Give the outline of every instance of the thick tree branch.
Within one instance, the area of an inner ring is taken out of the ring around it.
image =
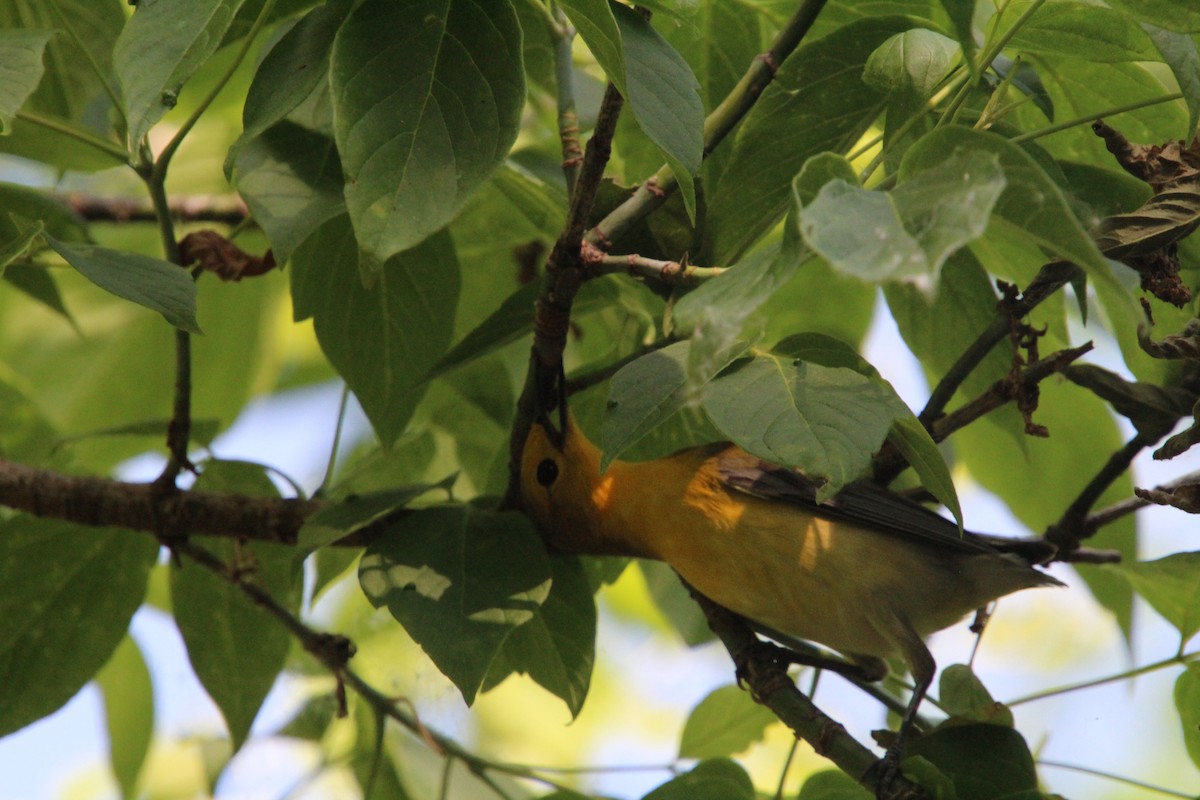
[[[0,460],[0,504],[38,516],[95,526],[110,526],[150,532],[169,539],[180,539],[190,535],[215,536],[293,544],[305,519],[322,506],[317,502],[303,500],[239,496],[180,490],[155,484],[122,482],[105,478],[70,476]]]

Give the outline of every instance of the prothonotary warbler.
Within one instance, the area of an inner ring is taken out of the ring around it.
[[[521,482],[523,505],[552,547],[566,552],[634,556],[665,561],[700,593],[759,626],[837,649],[876,676],[886,675],[885,657],[901,655],[913,674],[915,688],[895,751],[888,752],[894,767],[905,732],[934,676],[936,664],[922,639],[1002,596],[1026,588],[1063,584],[1030,566],[1050,560],[1056,549],[1041,540],[1013,540],[960,532],[956,525],[933,511],[874,484],[860,483],[845,487],[831,501],[815,502],[816,483],[795,471],[769,464],[728,443],[697,447],[645,463],[614,461],[602,476],[599,452],[567,415],[564,431],[553,430],[548,419],[534,424],[522,451]]]

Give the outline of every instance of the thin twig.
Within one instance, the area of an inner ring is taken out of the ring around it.
[[[1157,441],[1139,432],[1109,458],[1057,521],[1046,530],[1044,538],[1058,546],[1061,552],[1070,552],[1078,548],[1081,541],[1094,534],[1096,530],[1087,527],[1087,517],[1092,508],[1108,488],[1119,478],[1127,472],[1133,461],[1140,452]]]
[[[723,267],[698,267],[674,261],[655,259],[633,254],[627,255],[600,255],[593,260],[587,260],[589,275],[625,274],[674,286],[695,286],[707,280],[723,274],[728,269]]]
[[[1085,529],[1093,532],[1123,517],[1153,504],[1148,500],[1135,496],[1120,501],[1088,515],[1082,524]],[[1154,487],[1153,491],[1170,492],[1182,486],[1200,482],[1200,471],[1195,471]]]
[[[572,46],[576,32],[561,9],[556,4],[551,12],[551,18],[547,23],[554,45],[554,55],[557,116],[562,155],[562,167],[566,181],[568,194],[573,193],[578,177],[583,157],[583,152],[580,145],[580,126],[576,105],[572,72]]]
[[[772,82],[779,67],[796,49],[812,27],[827,0],[804,0],[777,35],[768,51],[754,59],[740,80],[716,108],[706,118],[703,131],[703,153],[705,157],[715,149],[751,109],[767,86]],[[642,182],[634,194],[611,212],[588,233],[588,241],[599,246],[618,241],[632,226],[665,203],[678,185],[670,168],[664,165],[653,176]]]

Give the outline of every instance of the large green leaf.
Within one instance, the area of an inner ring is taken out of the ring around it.
[[[945,162],[948,153],[971,152],[997,160],[1005,178],[1004,189],[994,207],[993,216],[1016,229],[1020,234],[1031,238],[1053,255],[1075,263],[1102,278],[1111,273],[1107,261],[1074,215],[1070,205],[1060,188],[1035,160],[1019,146],[997,134],[954,126],[936,129],[917,142],[906,154],[901,165],[902,179],[936,168]]]
[[[562,0],[561,4],[574,27],[612,83],[626,96],[626,71],[621,32],[611,6],[608,0]]]
[[[900,185],[889,192],[868,191],[838,178],[825,184],[812,202],[798,209],[799,228],[807,244],[837,269],[867,280],[878,281],[920,277],[936,273],[951,254],[983,234],[1007,182],[996,154],[965,148],[942,152],[937,163],[925,162],[921,171],[911,170]]]
[[[160,313],[170,323],[178,328],[193,333],[201,333],[196,318],[196,286],[188,271],[178,265],[138,253],[122,251],[98,246],[66,243],[45,233],[46,241],[68,264],[98,286],[115,295]]]
[[[283,121],[242,144],[233,166],[233,177],[239,191],[257,222],[270,238],[276,262],[284,263],[298,245],[325,221],[345,211],[341,166],[333,140],[291,122]]]
[[[774,79],[742,123],[732,146],[729,162],[715,191],[711,192],[708,218],[715,263],[728,263],[738,258],[760,235],[774,225],[788,205],[791,179],[809,157],[826,150],[842,152],[854,144],[882,109],[882,95],[861,80],[862,69],[871,53],[891,35],[913,26],[911,21],[900,16],[862,20],[838,29],[824,38],[803,44],[780,67]]]
[[[602,470],[643,437],[688,406],[718,373],[746,351],[748,345],[736,342],[713,357],[702,372],[689,379],[689,366],[692,341],[683,341],[645,355],[622,368],[612,378],[604,417]]]
[[[282,120],[328,81],[330,51],[337,31],[350,9],[350,0],[331,0],[306,14],[273,46],[261,63],[247,92],[243,113],[243,133],[231,153],[236,151],[240,143],[258,136]]]
[[[253,720],[286,661],[290,640],[287,630],[276,619],[223,578],[198,565],[185,562],[171,570],[170,584],[172,608],[194,672],[224,716],[235,750],[244,743]],[[205,543],[204,547],[232,568],[249,572],[249,580],[272,596],[276,602],[298,614],[300,598],[296,552],[290,547],[260,542],[235,542],[223,539]],[[238,462],[209,462],[196,486],[201,490],[277,497],[277,491],[260,467]]]
[[[593,592],[581,563],[577,558],[551,558],[553,573],[551,589],[534,618],[515,629],[505,641],[489,676],[489,683],[513,672],[526,673],[545,689],[563,700],[574,718],[580,713],[589,689],[595,655],[596,610]]]
[[[138,645],[127,635],[117,647],[109,661],[96,676],[103,698],[112,769],[123,796],[130,797],[136,796],[137,780],[149,749],[153,735],[154,703],[150,674]]]
[[[360,245],[379,262],[415,246],[451,221],[472,193],[504,159],[517,134],[525,93],[518,21],[509,2],[480,4],[469,0],[415,0],[401,4],[386,0],[366,0],[351,13],[337,33],[329,74],[335,113],[335,134],[347,179],[346,199]]]
[[[1171,70],[1176,79],[1188,110],[1188,123],[1181,138],[1185,141],[1195,131],[1200,120],[1200,54],[1195,40],[1190,36],[1146,23],[1143,27],[1164,61]]]
[[[423,392],[422,379],[449,345],[459,288],[459,271],[450,237],[442,231],[416,247],[388,258],[376,274],[372,287],[364,286],[358,266],[358,248],[347,216],[341,215],[330,220],[301,245],[293,256],[292,286],[297,318],[312,315],[317,336],[325,355],[354,392],[382,442],[390,445],[403,431]]]
[[[111,81],[114,44],[126,21],[122,0],[56,0],[52,3],[45,0],[7,0],[0,4],[0,30],[55,30],[59,32],[46,46],[44,56],[45,74],[28,103],[28,109],[72,121],[84,119],[101,122],[111,108],[101,81]],[[96,63],[95,72],[87,65],[89,61]],[[106,130],[94,129],[102,135]]]
[[[149,130],[176,102],[180,88],[216,50],[243,0],[142,0],[116,42],[113,59],[121,88],[130,145],[135,148]]]
[[[953,66],[960,49],[958,43],[939,33],[923,28],[915,28],[892,36],[871,54],[864,67],[863,81],[883,93],[907,96],[920,100],[930,97]]]
[[[1139,21],[1162,26],[1170,30],[1187,33],[1200,33],[1200,9],[1188,3],[1182,3],[1177,0],[1109,0],[1108,5],[1123,11]]]
[[[449,489],[454,484],[454,475],[439,484],[420,484],[364,494],[354,494],[338,503],[324,507],[306,520],[298,535],[297,546],[302,549],[315,550],[376,522],[404,507],[418,497],[436,488]]]
[[[1122,13],[1087,2],[1066,2],[1061,1],[1043,4],[1012,36],[1010,47],[1028,53],[1058,55],[1098,62],[1147,61],[1156,60],[1155,49],[1145,32],[1135,23]],[[1005,22],[1013,22],[1021,15],[1015,7],[1003,16]],[[1003,25],[993,35],[1007,31],[1010,25]]]
[[[43,51],[53,35],[51,31],[21,30],[1,30],[0,35],[0,61],[3,65],[3,82],[0,86],[0,134],[10,133],[13,118],[36,88],[43,74]]]
[[[679,758],[707,758],[730,757],[745,750],[753,744],[762,740],[767,727],[779,720],[770,710],[754,701],[748,692],[736,685],[727,685],[713,690],[691,711],[682,731],[679,752]]]
[[[159,548],[151,536],[118,529],[86,527],[58,521],[19,516],[0,522],[0,680],[6,688],[0,695],[0,735],[11,733],[57,710],[91,679],[114,652],[145,593],[149,572]]]
[[[535,618],[551,589],[552,567],[541,540],[524,514],[487,512],[463,506],[426,509],[401,518],[366,550],[359,568],[360,585],[374,606],[385,606],[442,671],[456,684],[468,704],[472,703],[499,650],[515,629]]]
[[[762,355],[737,364],[707,387],[702,405],[715,425],[729,438],[754,455],[781,465],[797,467],[812,479],[826,481],[818,493],[820,499],[831,497],[844,485],[862,476],[896,420],[910,412],[890,387],[847,368],[833,368]]]
[[[906,757],[927,759],[944,775],[950,778],[958,797],[976,800],[1004,800],[1010,798],[1036,798],[1038,794],[1022,794],[1037,790],[1037,772],[1033,757],[1023,737],[1013,728],[988,724],[947,725],[912,741],[906,750]]]
[[[1200,630],[1200,552],[1179,552],[1154,561],[1121,564],[1108,567],[1126,579],[1138,594],[1181,633],[1181,647]]]
[[[698,83],[687,62],[635,11],[621,4],[613,4],[612,9],[619,28],[624,53],[626,98],[640,128],[662,151],[677,180],[690,218],[694,221],[696,212],[694,177],[699,171],[702,162],[704,113]]]

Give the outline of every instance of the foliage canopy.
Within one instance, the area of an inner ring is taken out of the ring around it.
[[[430,765],[462,765],[498,797],[577,797],[578,784],[473,752],[419,720],[422,697],[387,698],[400,664],[428,658],[469,704],[515,674],[528,676],[576,716],[584,712],[596,657],[596,593],[628,569],[643,569],[662,608],[691,643],[711,637],[682,588],[647,565],[551,554],[513,501],[509,465],[532,413],[531,363],[563,364],[575,414],[612,459],[646,459],[721,439],[824,480],[824,497],[861,478],[921,487],[963,522],[951,469],[993,491],[1024,525],[1054,542],[1128,637],[1138,595],[1179,632],[1175,701],[1187,753],[1200,765],[1195,636],[1200,572],[1194,551],[1138,562],[1134,511],[1150,502],[1172,507],[1180,530],[1199,530],[1196,475],[1135,492],[1129,465],[1142,450],[1178,463],[1200,439],[1200,250],[1192,234],[1200,221],[1200,11],[1164,0],[648,0],[638,7],[598,0],[139,0],[0,0],[0,610],[0,737],[53,713],[94,678],[106,698],[114,773],[124,795],[137,796],[153,723],[149,677],[128,623],[144,603],[170,613],[237,751],[279,674],[323,676],[320,689],[281,733],[323,744],[323,758],[373,797],[439,797]],[[950,717],[914,743],[904,772],[938,798],[1041,797],[1036,761],[1008,713],[965,666],[944,670],[938,707]],[[369,419],[373,438],[332,453],[322,478],[287,477],[305,465],[220,460],[213,445],[254,399],[339,380]],[[807,737],[785,706],[766,711],[729,686],[703,700],[682,732],[680,758],[695,760],[646,798],[755,798],[756,787],[738,756],[780,718]],[[924,408],[911,409],[860,351],[875,314],[889,313],[932,388]],[[807,776],[799,798],[865,797],[874,778],[853,767],[868,750],[848,736],[826,752],[843,771]],[[131,456],[164,453],[162,475],[147,485],[109,479]],[[1089,355],[1091,337],[1115,345],[1103,366]]]

